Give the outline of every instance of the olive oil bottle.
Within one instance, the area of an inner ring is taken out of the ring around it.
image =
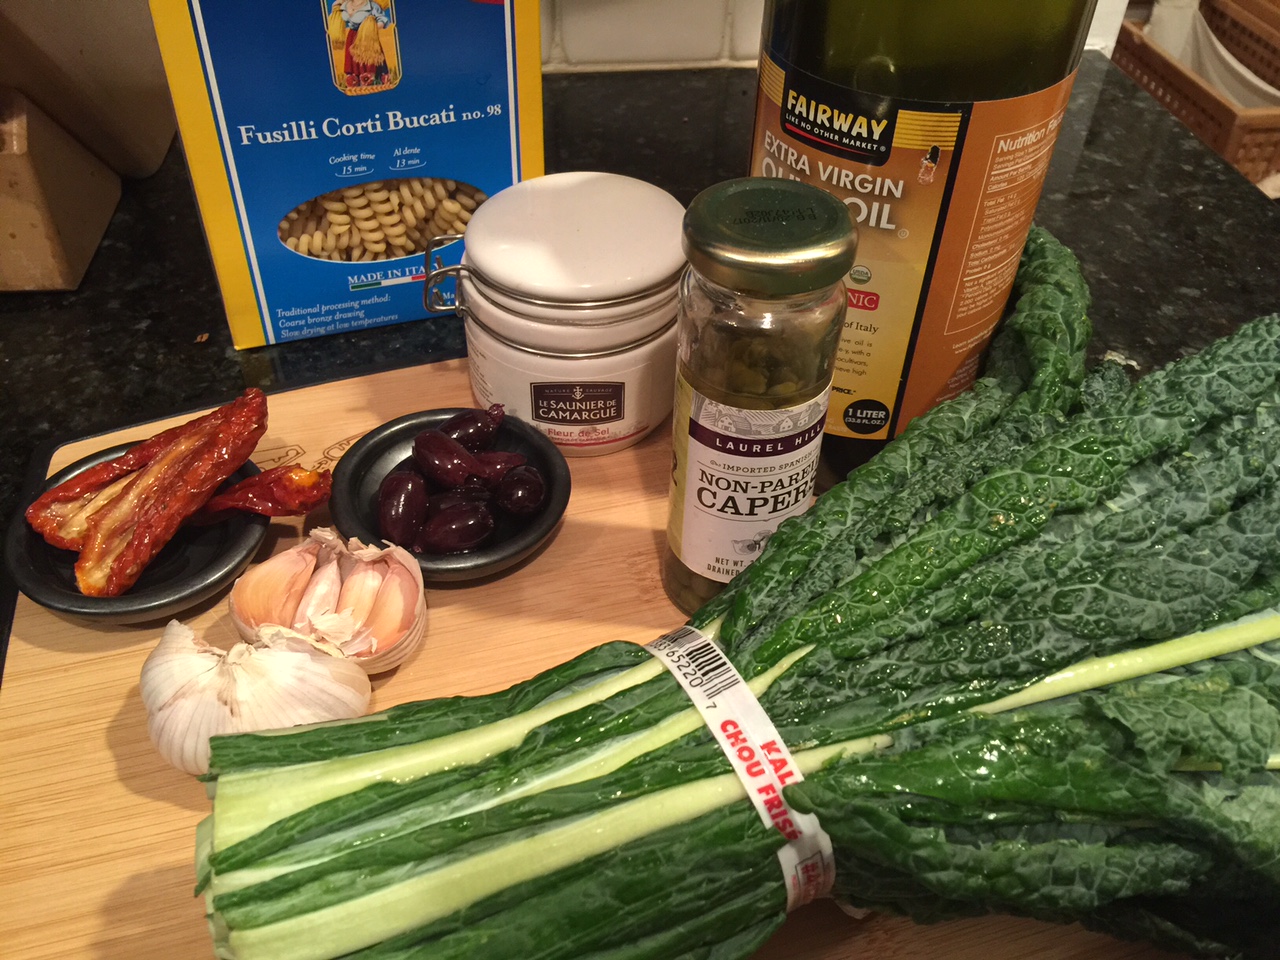
[[[847,279],[849,309],[839,351],[823,445],[825,486],[868,459],[919,414],[969,387],[978,373],[982,354],[1001,318],[1032,220],[1096,0],[766,0],[751,174],[807,181],[834,194],[847,205],[859,231],[858,255]]]

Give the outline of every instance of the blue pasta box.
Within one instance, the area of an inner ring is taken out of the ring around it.
[[[498,191],[544,171],[538,0],[302,0],[266,5],[248,0],[151,0],[151,10],[198,207],[235,345],[240,349],[426,318],[422,292],[429,258],[442,265],[459,263],[467,224],[476,207]]]

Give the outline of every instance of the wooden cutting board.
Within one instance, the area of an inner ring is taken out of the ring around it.
[[[193,829],[209,808],[201,783],[167,766],[149,743],[138,684],[139,670],[164,626],[96,627],[67,621],[19,597],[0,698],[0,955],[10,960],[189,960],[213,956],[200,900],[193,896]],[[375,681],[374,710],[410,699],[484,692],[502,688],[605,640],[649,641],[684,620],[662,591],[657,571],[666,517],[670,430],[665,425],[634,448],[599,458],[570,459],[574,492],[564,521],[545,549],[519,568],[488,583],[428,588],[430,617],[426,642],[400,669]],[[1160,960],[1168,954],[1081,931],[1000,917],[923,927],[881,916],[855,922],[824,901],[797,911],[758,956],[764,960]],[[269,429],[253,457],[262,467],[288,462],[328,468],[365,432],[397,416],[429,408],[472,405],[464,361],[451,361],[271,395]],[[185,416],[63,446],[52,459],[50,472],[106,446],[149,436]],[[223,596],[180,617],[213,641],[233,641]],[[274,521],[259,559],[298,540],[299,521]]]

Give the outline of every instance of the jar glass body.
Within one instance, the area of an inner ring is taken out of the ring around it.
[[[752,560],[780,520],[803,511],[811,501],[818,443],[846,306],[844,282],[805,293],[782,297],[752,296],[726,289],[689,267],[682,278],[677,323],[677,382],[673,436],[673,471],[667,545],[662,564],[662,581],[672,601],[688,614],[719,593],[734,574]],[[695,558],[713,553],[727,561],[714,567]]]
[[[677,360],[680,372],[695,389],[717,402],[747,409],[771,409],[798,404],[825,390],[831,381],[836,346],[842,328],[845,306],[844,283],[789,297],[768,298],[745,295],[716,284],[689,267],[681,279],[677,324]]]

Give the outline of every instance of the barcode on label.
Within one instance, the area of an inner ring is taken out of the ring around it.
[[[713,698],[737,685],[742,681],[725,656],[714,644],[707,640],[684,651],[685,656],[702,682],[701,687],[707,697]]]
[[[648,645],[651,651],[662,656],[684,686],[695,690],[708,701],[740,685],[742,679],[725,655],[713,642],[695,628],[685,626],[665,635]]]

